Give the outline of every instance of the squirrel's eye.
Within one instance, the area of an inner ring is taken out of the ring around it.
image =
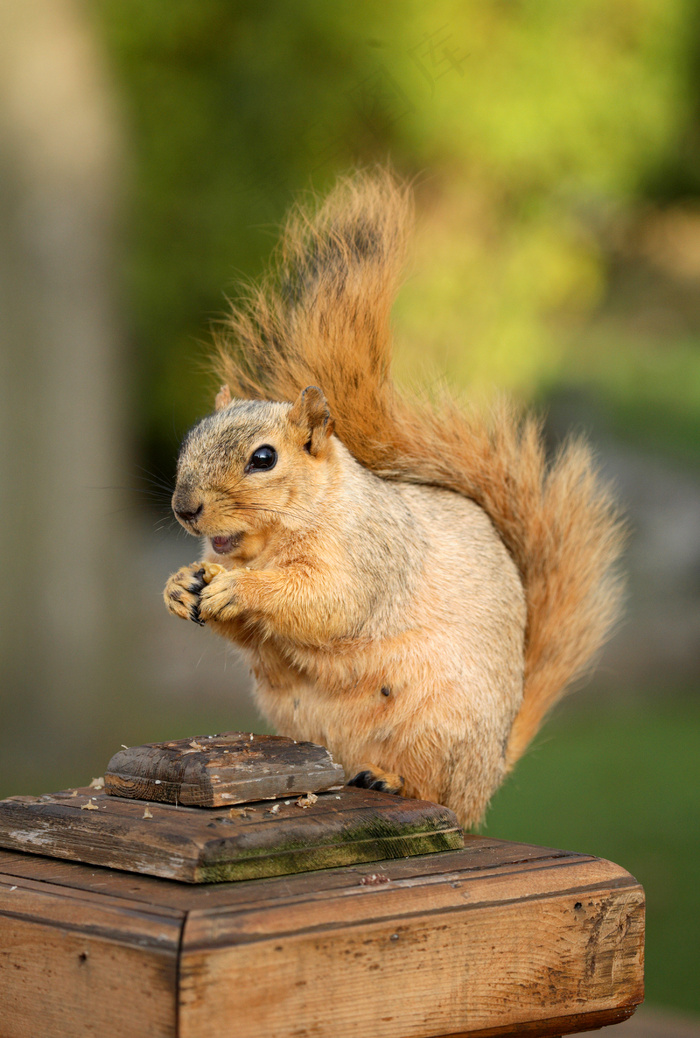
[[[277,461],[277,453],[274,448],[268,445],[263,445],[254,451],[246,467],[246,472],[254,471],[269,470],[273,468]]]

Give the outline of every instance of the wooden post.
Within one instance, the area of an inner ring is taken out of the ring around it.
[[[469,836],[464,849],[275,878],[197,886],[0,849],[0,999],[4,1038],[68,1038],[95,1033],[117,1038],[279,1038],[329,1034],[337,1038],[427,1038],[444,1035],[466,1038],[554,1038],[624,1021],[643,998],[644,895],[639,884],[620,867],[589,856]]]

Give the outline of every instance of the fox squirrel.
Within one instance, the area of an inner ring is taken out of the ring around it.
[[[356,784],[443,803],[469,828],[480,821],[491,797],[566,686],[584,670],[617,616],[621,587],[615,569],[622,538],[620,519],[582,441],[570,441],[550,466],[545,459],[539,423],[502,402],[490,412],[466,411],[448,396],[436,404],[406,397],[390,381],[390,310],[400,273],[411,212],[411,194],[386,171],[358,173],[340,182],[323,205],[291,212],[271,273],[232,314],[217,337],[215,367],[221,386],[213,412],[188,432],[180,452],[172,509],[186,530],[205,539],[202,559],[172,575],[165,588],[165,602],[173,614],[208,626],[242,648],[252,666],[258,707],[282,734],[326,745]]]

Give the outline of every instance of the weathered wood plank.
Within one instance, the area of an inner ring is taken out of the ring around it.
[[[466,835],[464,851],[445,851],[440,854],[389,860],[296,875],[292,888],[286,877],[212,885],[191,885],[73,862],[0,849],[0,872],[12,876],[24,876],[72,887],[186,910],[284,903],[289,897],[319,899],[334,891],[353,891],[370,875],[381,874],[393,880],[407,879],[414,883],[447,880],[453,882],[474,874],[493,874],[494,870],[511,870],[545,862],[553,865],[593,859],[577,853]]]
[[[574,1035],[623,1022],[628,1019],[635,1013],[637,1005],[588,1013],[583,1012],[570,1014],[557,1018],[523,1023],[514,1032],[509,1026],[505,1031],[502,1027],[490,1028],[476,1032],[461,1032],[457,1034],[451,1034],[448,1038],[559,1038],[564,1035]]]
[[[105,789],[108,794],[149,801],[205,807],[226,807],[235,804],[287,797],[308,792],[316,793],[344,784],[344,772],[342,766],[334,763],[327,749],[309,742],[297,742],[285,737],[228,731],[221,734],[120,749],[110,760],[105,775]]]
[[[72,1038],[87,1036],[118,1038],[175,1038],[179,943],[184,913],[146,908],[143,904],[112,899],[18,878],[10,882],[0,876],[0,1032],[4,1038]]]
[[[161,904],[136,900],[125,890],[122,898],[84,888],[67,888],[62,885],[33,877],[13,876],[0,872],[0,913],[17,914],[20,907],[23,916],[36,918],[47,923],[72,927],[85,911],[92,918],[98,910],[101,932],[110,939],[132,941],[136,932],[140,947],[151,943],[154,947],[163,948],[170,942],[175,950],[179,942],[179,931],[186,914],[184,909]],[[27,856],[29,862],[40,860]]]
[[[292,896],[257,905],[239,904],[192,911],[187,926],[188,943],[204,946],[239,944],[327,927],[338,928],[401,918],[417,912],[448,912],[498,904],[506,904],[561,894],[574,894],[573,904],[582,903],[578,913],[585,913],[584,899],[590,891],[631,887],[630,877],[616,865],[601,859],[582,858],[554,866],[550,863],[523,865],[475,873],[457,879],[449,875],[391,880],[385,875],[364,883],[360,880],[340,891],[325,891],[321,897],[295,890]]]
[[[0,846],[194,883],[243,880],[451,849],[463,846],[463,835],[452,812],[438,805],[345,786],[340,791],[307,798],[257,803],[225,811],[138,802],[86,789],[38,797],[14,797],[0,802]]]
[[[183,937],[180,1023],[182,1038],[230,1036],[233,1009],[239,1038],[333,1033],[334,1038],[415,1038],[456,1033],[505,1035],[528,1023],[534,1034],[572,1033],[586,1016],[608,1023],[608,1014],[627,1014],[642,999],[643,891],[623,870],[604,862],[580,860],[577,864],[529,867],[523,875],[473,876],[472,883],[401,883],[377,886],[358,898],[336,896],[302,906],[234,913],[189,913]],[[329,998],[329,992],[342,992],[342,998]]]

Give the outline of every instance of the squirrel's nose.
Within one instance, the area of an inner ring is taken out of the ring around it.
[[[174,507],[174,510],[177,517],[183,521],[188,522],[192,522],[200,516],[203,510],[203,503],[201,503],[194,509],[186,509]]]

